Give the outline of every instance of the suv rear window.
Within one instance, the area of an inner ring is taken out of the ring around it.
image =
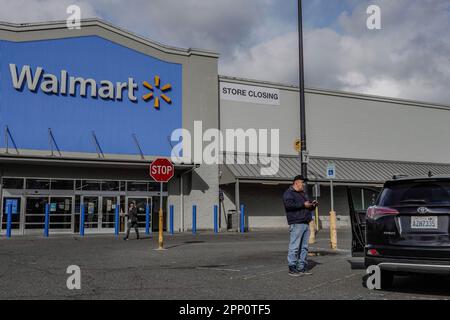
[[[411,181],[413,182],[398,183],[387,185],[380,196],[378,205],[386,207],[413,206],[431,206],[450,205],[450,181]]]

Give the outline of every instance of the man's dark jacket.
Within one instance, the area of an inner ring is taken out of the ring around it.
[[[304,206],[305,202],[309,200],[304,192],[297,192],[292,186],[287,190],[286,190],[283,196],[283,200],[285,208],[287,219],[289,225],[298,224],[309,224],[312,220],[312,212]]]

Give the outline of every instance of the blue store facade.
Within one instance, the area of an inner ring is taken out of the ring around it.
[[[0,127],[4,130],[0,145],[2,215],[1,232],[5,233],[8,204],[12,211],[12,228],[14,234],[27,234],[42,233],[44,226],[46,205],[50,213],[50,233],[79,233],[81,208],[84,207],[85,231],[94,233],[113,232],[116,226],[115,215],[117,210],[124,211],[131,201],[136,202],[140,216],[140,227],[144,227],[148,210],[151,219],[159,207],[159,185],[148,176],[148,165],[157,157],[170,157],[173,143],[170,138],[173,131],[180,128],[190,128],[193,119],[201,120],[213,127],[217,126],[217,54],[204,51],[177,49],[156,44],[98,20],[85,20],[81,30],[70,30],[62,23],[27,25],[0,24]],[[176,175],[172,182],[164,187],[164,211],[171,205],[176,207],[175,229],[186,230],[189,222],[184,220],[184,206],[190,205],[198,192],[205,194],[205,190],[196,190],[196,180],[206,181],[208,185],[216,182],[207,180],[215,175],[201,170],[193,174],[194,165],[187,163],[176,166]],[[210,208],[217,194],[209,187],[205,197],[195,204]],[[125,221],[121,217],[119,229],[124,232]],[[206,106],[212,113],[204,112]],[[196,95],[191,94],[195,87]],[[204,105],[210,101],[212,106]]]

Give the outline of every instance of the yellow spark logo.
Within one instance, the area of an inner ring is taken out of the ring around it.
[[[158,109],[159,109],[160,105],[160,98],[164,100],[167,104],[171,104],[172,100],[164,93],[168,91],[172,88],[171,84],[166,84],[161,87],[160,86],[160,79],[159,75],[154,77],[154,87],[150,84],[146,81],[143,82],[144,87],[151,91],[151,92],[142,96],[143,100],[145,101],[149,101],[153,99],[154,99],[154,107]],[[155,93],[155,92],[154,88],[155,87],[156,88],[160,90],[158,90],[160,93],[158,97]]]

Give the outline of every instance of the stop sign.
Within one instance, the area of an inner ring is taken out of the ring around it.
[[[152,162],[150,166],[150,175],[155,181],[160,182],[168,182],[174,175],[174,167],[172,163],[168,160],[163,158],[159,158]]]

